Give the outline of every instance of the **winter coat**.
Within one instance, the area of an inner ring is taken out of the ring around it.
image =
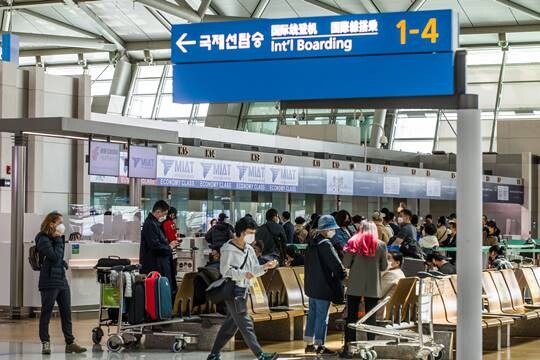
[[[67,265],[64,259],[65,243],[65,239],[63,236],[53,237],[40,232],[35,239],[38,252],[43,261],[40,272],[38,286],[40,291],[51,289],[65,289],[69,287],[66,276],[66,271]]]
[[[172,263],[172,250],[166,237],[162,229],[161,223],[150,213],[144,222],[141,234],[140,253],[140,257],[141,273],[147,274],[153,271],[157,271],[163,276],[168,278],[172,290],[176,289],[176,279],[173,278]]]
[[[294,228],[295,234],[295,241],[297,241],[299,243],[305,243],[308,236],[308,232],[303,225],[297,224],[296,224]]]
[[[288,221],[283,224],[283,228],[287,239],[287,244],[293,244],[294,242],[295,232],[294,225],[289,221]]]
[[[387,253],[387,248],[384,242],[378,240],[375,255],[371,257],[345,252],[343,263],[346,268],[350,268],[349,279],[347,291],[347,295],[359,296],[363,296],[371,298],[380,298],[382,294],[381,284],[382,282],[381,273],[388,268]]]
[[[348,231],[342,228],[338,228],[335,235],[331,240],[334,245],[339,245],[340,248],[342,248],[346,245],[348,240],[350,239],[351,235]]]
[[[332,301],[344,294],[338,294],[339,291],[342,291],[341,284],[346,275],[344,268],[331,242],[319,235],[309,242],[305,257],[304,263],[305,271],[305,279],[304,284],[306,296],[316,299]]]
[[[231,224],[223,221],[218,222],[206,233],[205,238],[208,244],[211,244],[213,249],[219,250],[225,243],[234,238],[234,229]]]
[[[273,221],[267,221],[266,223],[258,228],[256,232],[256,240],[263,245],[262,255],[271,255],[279,258],[284,261],[285,257],[285,246],[287,242],[287,237],[283,228],[281,225]]]

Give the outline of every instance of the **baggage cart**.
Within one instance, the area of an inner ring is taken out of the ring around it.
[[[435,294],[436,285],[434,282],[441,277],[428,273],[419,273],[421,279],[417,282],[416,291],[417,298],[416,311],[416,324],[413,322],[408,322],[383,326],[377,325],[369,325],[365,324],[366,320],[373,316],[388,303],[391,297],[388,297],[381,302],[373,309],[355,323],[348,324],[348,327],[357,331],[362,331],[393,339],[391,340],[357,341],[349,343],[349,352],[362,359],[367,360],[372,360],[377,359],[376,347],[394,346],[398,346],[402,343],[415,349],[417,359],[428,360],[437,360],[442,358],[445,350],[444,345],[436,343],[434,337],[432,298]],[[426,326],[428,328],[427,335],[424,330]]]
[[[102,275],[97,277],[100,284],[100,300],[98,326],[92,330],[92,339],[95,345],[100,344],[105,334],[103,328],[106,328],[107,340],[106,344],[107,348],[110,352],[118,352],[125,348],[126,349],[138,346],[141,340],[144,335],[150,335],[174,337],[175,340],[171,350],[176,353],[181,352],[189,344],[197,344],[199,334],[194,334],[182,332],[163,331],[162,326],[185,322],[185,318],[180,318],[163,321],[149,322],[145,322],[138,324],[130,324],[124,316],[125,305],[124,276],[125,273],[138,272],[139,267],[136,265],[129,265],[127,266],[103,267],[96,267],[97,271]],[[111,284],[110,280],[110,276],[113,271],[119,276],[116,284]],[[190,320],[194,320],[193,316]]]

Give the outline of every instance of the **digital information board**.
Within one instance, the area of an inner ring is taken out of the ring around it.
[[[457,16],[451,10],[353,15],[304,18],[276,19],[173,25],[171,45],[173,67],[173,100],[180,103],[326,99],[346,98],[450,95],[454,94],[454,55],[458,42]]]
[[[89,175],[115,176],[119,176],[119,168],[118,166],[120,158],[120,145],[115,143],[102,142],[94,141],[90,141],[89,146]]]
[[[128,177],[133,178],[155,179],[157,171],[157,148],[153,147],[131,146],[130,145],[128,153],[129,164],[128,169]]]

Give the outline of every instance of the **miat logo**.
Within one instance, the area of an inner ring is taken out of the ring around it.
[[[244,179],[245,175],[247,172],[248,166],[239,165],[238,167],[237,165],[239,172],[239,179],[242,180]]]
[[[279,169],[275,168],[271,168],[270,171],[271,169],[272,177],[272,182],[276,182],[277,179],[279,175],[280,171]]]
[[[201,163],[200,165],[202,166],[203,170],[203,177],[206,179],[213,166],[213,164],[209,163]]]
[[[164,176],[167,176],[174,163],[174,160],[161,159],[161,160],[163,167],[164,172]]]
[[[143,158],[139,157],[133,157],[133,161],[134,165],[135,168],[139,167],[144,168],[148,168],[146,169],[152,168],[154,164],[154,160],[152,159]]]

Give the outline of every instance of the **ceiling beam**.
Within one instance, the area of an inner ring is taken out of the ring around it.
[[[460,27],[460,35],[475,35],[488,34],[511,33],[534,32],[540,32],[540,22],[539,24],[519,25],[512,25],[490,26],[468,27]]]
[[[72,0],[64,0],[64,4],[75,10],[79,10],[83,12],[86,16],[100,32],[103,37],[116,46],[116,50],[122,51],[125,50],[125,41],[118,36],[109,26],[90,9],[86,3],[78,2],[77,3]]]
[[[39,19],[60,27],[79,33],[79,34],[93,38],[100,37],[100,35],[94,33],[80,28],[80,27],[75,26],[58,20],[44,15],[38,12],[32,10],[26,9],[20,9],[16,11],[19,13],[28,15],[37,19]]]
[[[329,11],[339,15],[351,14],[350,12],[326,3],[320,0],[303,0],[306,2],[311,4]]]
[[[84,38],[78,37],[64,36],[45,34],[26,33],[14,32],[14,34],[18,35],[22,45],[37,45],[49,47],[69,47],[87,49],[99,50],[107,52],[110,51],[114,51],[116,48],[114,44],[107,43],[105,40],[101,39]]]
[[[261,18],[264,12],[268,6],[270,2],[270,0],[259,0],[256,7],[251,15],[252,18]]]
[[[210,6],[212,2],[212,0],[201,0],[200,6],[199,7],[197,11],[197,13],[201,20],[205,17],[206,13]]]
[[[530,8],[510,0],[494,0],[497,2],[510,8],[514,10],[519,11],[532,17],[540,20],[540,12],[538,12]]]
[[[375,3],[373,0],[367,0],[367,4],[366,6],[366,2],[362,3],[366,11],[366,12],[373,13],[379,13],[381,12],[379,8]]]
[[[417,11],[423,7],[423,6],[426,2],[426,0],[416,0],[408,7],[407,11],[413,11],[411,12]]]
[[[0,6],[0,10],[19,9],[33,8],[44,7],[48,7],[52,5],[65,5],[65,0],[38,0],[36,1],[26,1],[19,3],[15,3],[12,5],[6,5]],[[80,4],[88,2],[98,1],[100,0],[80,0],[76,2]]]
[[[200,16],[193,9],[173,4],[165,0],[135,0],[135,1],[155,9],[183,19],[189,22],[196,23],[201,21]]]

